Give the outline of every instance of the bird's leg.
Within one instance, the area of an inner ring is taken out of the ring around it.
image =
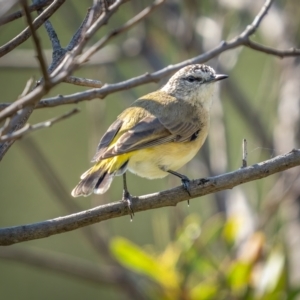
[[[134,212],[132,208],[132,197],[128,190],[127,186],[126,173],[127,172],[123,173],[123,192],[122,201],[124,201],[126,202],[130,213],[131,221],[132,221],[134,214]]]
[[[180,178],[182,182],[182,184],[184,188],[187,192],[189,195],[190,196],[191,196],[190,189],[190,179],[186,176],[177,172],[170,170],[167,171],[167,172],[176,176]],[[188,201],[188,206],[189,204],[189,199]]]

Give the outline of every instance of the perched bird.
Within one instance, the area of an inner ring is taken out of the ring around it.
[[[101,139],[93,159],[94,165],[81,176],[81,180],[71,193],[73,197],[90,195],[91,193],[102,194],[108,190],[115,175],[116,176],[123,175],[124,190],[123,199],[127,201],[131,210],[131,197],[127,188],[125,172],[128,170],[142,177],[151,179],[165,177],[170,173],[180,178],[185,189],[189,192],[189,178],[175,171],[184,165],[194,157],[203,144],[207,136],[209,125],[211,105],[216,94],[217,81],[227,78],[227,75],[216,74],[212,68],[206,65],[194,64],[185,67],[176,72],[161,89],[146,95],[138,99],[118,116],[116,121],[111,125]]]

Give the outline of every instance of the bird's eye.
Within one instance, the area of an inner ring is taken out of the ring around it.
[[[187,79],[188,82],[192,82],[191,83],[196,81],[197,79],[193,76],[188,76]]]

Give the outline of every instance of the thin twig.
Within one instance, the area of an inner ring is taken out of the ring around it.
[[[80,86],[90,87],[95,88],[99,88],[103,86],[103,83],[100,81],[92,79],[83,78],[72,76],[68,76],[64,81],[64,82]]]
[[[266,0],[264,4],[257,15],[256,16],[253,21],[244,31],[239,37],[239,38],[244,39],[248,39],[249,36],[254,34],[260,25],[261,22],[268,12],[274,0]]]
[[[89,11],[85,20],[82,24],[80,28],[81,31],[76,33],[78,37],[77,40],[78,44],[76,46],[72,46],[73,50],[66,54],[63,60],[57,65],[55,69],[52,73],[52,77],[57,77],[57,80],[60,80],[60,77],[65,77],[65,73],[71,74],[79,65],[75,59],[82,51],[87,43],[97,31],[100,27],[107,23],[110,17],[117,11],[120,6],[128,0],[117,0],[110,8],[108,12],[104,12],[95,22],[91,24],[90,28],[86,28],[86,22],[90,22],[89,17],[90,16]],[[68,51],[71,46],[71,43],[73,43],[73,38],[68,47]]]
[[[101,4],[97,1],[96,2],[91,9],[89,8],[85,18],[81,24],[77,31],[72,38],[67,47],[66,46],[67,51],[72,51],[81,41],[84,37],[86,32],[88,29],[102,13],[102,8]],[[107,13],[103,14],[106,15],[106,14]]]
[[[80,53],[80,49],[84,46],[87,41],[87,37],[85,36],[84,40],[81,41],[80,45],[76,48],[71,53],[66,55],[63,60],[57,68],[52,72],[51,76],[51,80],[50,82],[53,87],[62,81],[75,69],[76,63],[73,63],[76,55]],[[31,93],[22,98],[17,100],[8,107],[0,112],[0,121],[9,116],[13,114],[22,108],[28,105],[37,103],[36,98]],[[127,0],[119,0],[114,3],[109,9],[109,13],[102,18],[100,18],[91,26],[94,28],[98,28],[98,26],[102,26],[117,9],[120,5]],[[45,91],[41,90],[43,91],[39,91],[39,96],[42,97]],[[88,38],[90,38],[92,33],[96,33],[96,30],[89,33]],[[36,88],[33,92],[34,92],[38,89]]]
[[[50,21],[48,20],[47,19],[44,23],[44,26],[48,34],[52,47],[52,62],[55,61],[59,60],[61,57],[65,55],[66,51],[66,50],[62,48],[58,37]],[[44,11],[42,10],[38,10],[38,13],[42,13]],[[49,67],[48,71],[51,72],[50,67]]]
[[[24,14],[24,12],[25,11],[21,10],[7,16],[0,19],[0,26],[15,20],[22,17]],[[29,12],[32,12],[45,7],[46,6],[50,5],[53,1],[54,0],[46,0],[42,1],[39,1],[38,3],[30,5],[28,8]]]
[[[5,120],[3,127],[2,125],[2,128],[0,128],[0,137],[8,132],[10,128],[10,124],[11,120],[12,119],[8,118]]]
[[[13,132],[2,136],[0,136],[0,142],[19,139],[28,134],[34,131],[50,127],[56,123],[72,116],[80,111],[80,110],[76,108],[58,117],[56,117],[46,121],[32,125],[28,124],[23,127],[19,130]]]
[[[72,256],[61,253],[60,254],[42,249],[28,249],[17,247],[12,248],[4,248],[0,249],[0,258],[3,259],[21,262],[25,264],[58,272],[83,279],[103,285],[118,285],[119,280],[123,280],[118,269],[113,267],[94,265],[96,264]]]
[[[32,23],[32,19],[30,13],[28,9],[27,1],[26,0],[22,0],[21,3],[26,17],[27,23],[31,32],[32,37],[34,42],[35,49],[37,53],[37,58],[39,62],[40,68],[42,72],[44,85],[44,86],[47,91],[50,87],[49,80],[49,76],[47,70],[46,60],[45,60],[40,42],[35,29],[34,28]]]
[[[247,140],[245,139],[243,139],[242,148],[242,168],[248,167],[247,166],[247,154],[248,156],[247,147]]]
[[[96,52],[100,49],[112,38],[119,34],[124,32],[128,30],[134,26],[148,15],[159,6],[165,2],[165,0],[157,0],[153,2],[153,4],[147,7],[138,14],[128,21],[122,26],[114,30],[107,35],[105,36],[96,43],[82,54],[80,58],[78,60],[78,64],[81,64],[85,62]],[[89,31],[86,33],[89,34]]]
[[[268,134],[266,127],[258,111],[251,105],[251,101],[242,90],[241,87],[229,80],[222,88],[229,94],[229,98],[232,103],[237,111],[242,115],[244,120],[249,124],[249,128],[260,141],[261,145],[267,148],[272,149],[274,148],[273,141]],[[255,120],[255,124],[253,124],[253,120]]]
[[[17,130],[22,128],[25,124],[35,108],[37,103],[48,92],[42,85],[37,87],[27,95],[16,101],[8,107],[2,112],[8,113],[8,117],[14,114],[19,110],[23,109],[18,115],[14,115],[11,122],[13,123],[10,133]],[[33,25],[40,26],[38,19],[44,21],[41,16],[44,16],[47,20],[46,13],[48,10],[49,17],[64,1],[60,1],[56,0],[33,22]],[[52,78],[50,82],[52,86],[56,85],[62,81],[68,76],[70,75],[73,70],[70,68],[66,71],[62,71],[59,75],[54,78]],[[15,140],[10,140],[0,144],[0,162],[4,156]],[[51,63],[49,69],[58,65],[62,59],[67,61],[68,57],[62,58],[66,55],[63,53],[61,53],[62,57],[58,57],[57,61]],[[112,9],[117,6],[125,2],[127,0],[120,0],[113,4],[110,8]],[[107,21],[112,14],[104,19]],[[74,56],[77,52],[75,51]],[[18,40],[18,37],[15,38]]]
[[[266,14],[272,2],[273,1],[267,0],[262,8],[251,24],[237,37],[228,42],[223,42],[218,46],[211,50],[203,54],[177,64],[172,65],[150,74],[148,73],[130,79],[125,81],[114,84],[108,84],[99,89],[88,90],[80,93],[70,94],[70,95],[54,97],[41,100],[35,108],[51,107],[79,102],[98,98],[102,99],[109,94],[151,82],[155,82],[187,65],[197,63],[202,63],[226,51],[243,45],[247,45],[248,41],[248,37],[254,33],[258,27],[262,19]],[[293,53],[288,52],[288,56],[300,56],[300,51],[296,49]],[[284,55],[284,50],[280,50],[280,54],[275,54],[279,56]],[[3,109],[4,105],[0,105],[0,110]],[[83,60],[86,56],[83,56],[79,59]],[[1,119],[1,112],[0,117]]]
[[[55,106],[89,100],[96,98],[103,98],[108,94],[133,87],[150,82],[156,82],[161,78],[166,76],[189,64],[198,63],[202,63],[212,58],[221,53],[245,44],[247,41],[249,36],[254,33],[271,5],[272,1],[267,0],[259,13],[252,23],[238,36],[234,39],[228,42],[222,42],[220,45],[208,52],[180,63],[160,70],[151,74],[147,74],[136,77],[120,83],[110,85],[106,85],[99,89],[94,89],[83,92],[65,96],[59,96],[41,101],[35,108]],[[18,100],[11,104],[7,108],[7,104],[0,105],[0,109],[4,109],[0,113],[0,120],[10,116],[15,113],[19,109],[32,103],[36,103],[38,96],[41,98],[45,93],[42,91],[38,91],[35,89],[33,94]],[[54,86],[65,79],[76,65],[77,64],[73,62],[74,56],[67,55],[66,59],[69,63],[70,68],[64,69],[64,63],[60,63],[60,68],[57,69],[57,76],[51,80]],[[107,19],[101,17],[91,26],[102,25]],[[7,148],[6,144],[2,150],[0,144],[0,161],[3,156]],[[109,11],[119,5],[122,1],[116,1],[109,9]],[[80,47],[83,47],[87,40],[85,38],[81,43]],[[89,29],[90,35],[94,30]],[[299,55],[296,52],[295,55]]]
[[[296,166],[300,166],[300,149],[295,149],[288,153],[260,163],[225,174],[205,179],[198,179],[191,182],[190,191],[192,196],[188,195],[182,186],[165,191],[143,196],[133,198],[132,206],[135,212],[143,211],[168,206],[174,206],[183,201],[227,189],[230,189],[243,183],[267,177],[275,173],[281,172]],[[52,235],[74,230],[95,223],[129,214],[127,204],[123,201],[119,201],[70,215],[37,223],[0,229],[0,245],[9,245],[25,241],[47,237]]]
[[[34,83],[34,79],[32,76],[26,83],[26,84],[23,91],[19,97],[19,98],[23,97],[29,93],[32,88],[32,87]]]
[[[31,36],[31,32],[29,27],[25,29],[19,34],[10,41],[2,46],[0,48],[0,57],[4,56],[6,54],[24,42]],[[33,27],[35,30],[39,28],[44,22],[46,20],[51,16],[55,13],[54,12],[67,0],[55,0],[51,5],[47,7],[44,12],[33,21]]]
[[[270,54],[282,58],[290,56],[295,56],[300,55],[300,49],[294,48],[289,49],[285,50],[273,49],[275,48],[268,47],[255,42],[249,39],[243,44],[247,47],[263,53]]]

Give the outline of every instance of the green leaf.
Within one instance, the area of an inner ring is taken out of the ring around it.
[[[234,262],[230,269],[228,273],[228,279],[229,283],[233,290],[238,290],[247,286],[249,282],[252,268],[252,265],[248,263],[241,261],[238,261]]]
[[[212,283],[206,282],[202,282],[190,290],[190,299],[193,300],[207,300],[216,299],[216,294],[217,296],[218,289],[217,285]]]
[[[162,286],[166,288],[177,289],[180,285],[180,277],[179,275],[173,266],[172,267],[168,264],[164,264],[164,262],[155,257],[150,255],[141,248],[127,240],[123,238],[118,237],[113,239],[110,244],[111,251],[118,261],[125,266],[135,271],[150,277],[157,282]]]

